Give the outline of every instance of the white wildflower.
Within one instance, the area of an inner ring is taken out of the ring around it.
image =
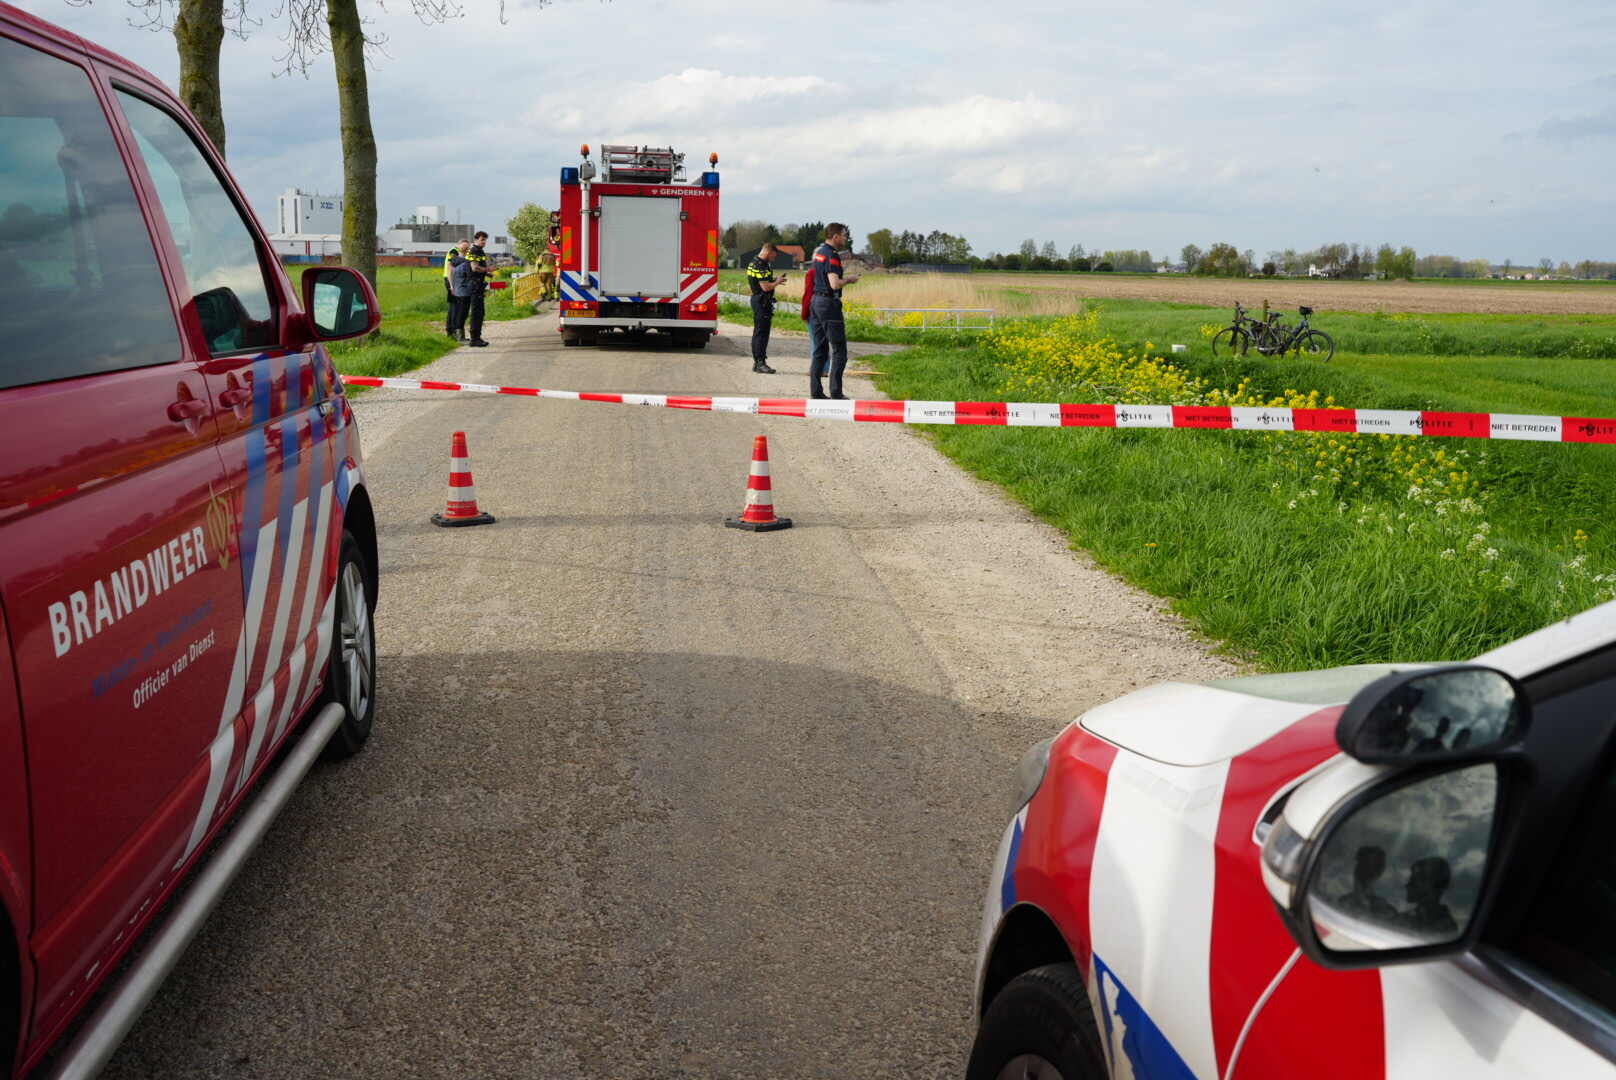
[[[1454,548],[1449,548],[1443,550],[1440,554],[1440,558],[1450,560],[1455,558],[1457,554]]]
[[[1489,546],[1483,553],[1483,558],[1489,561],[1497,560],[1499,554],[1498,549]]]

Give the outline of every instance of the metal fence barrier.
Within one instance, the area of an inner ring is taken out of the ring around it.
[[[539,275],[535,271],[516,275],[513,279],[513,302],[520,304],[525,303],[530,304],[540,300],[542,291],[542,283]]]
[[[871,308],[877,325],[920,330],[982,331],[993,330],[997,312],[993,309],[914,308]],[[913,321],[911,316],[920,315],[919,322]]]

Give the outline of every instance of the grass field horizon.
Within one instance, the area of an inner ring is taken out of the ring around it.
[[[446,307],[441,268],[383,266],[378,268],[377,295],[384,320],[376,337],[331,343],[329,349],[338,373],[379,377],[396,376],[423,366],[460,347],[444,334]],[[509,289],[488,292],[485,302],[485,320],[490,322],[524,318],[534,314],[530,306],[513,304]],[[299,288],[303,264],[288,264],[284,267],[295,288]],[[349,390],[349,394],[364,390],[356,387]]]
[[[1260,308],[1266,298],[1273,307],[1293,309],[1304,304],[1322,312],[1442,314],[1616,315],[1616,281],[1512,281],[1485,279],[1418,279],[1414,281],[1351,281],[1297,278],[1218,278],[1187,275],[1042,271],[979,271],[958,274],[871,272],[847,290],[846,296],[879,307],[993,307],[1007,314],[1056,314],[1055,307],[1072,306],[1087,300],[1140,300],[1231,308],[1236,299],[1249,308]],[[743,271],[721,271],[721,287],[737,292],[747,291]],[[801,273],[792,270],[781,296],[800,297]]]
[[[1616,446],[1435,438],[1226,432],[943,427],[916,429],[962,466],[1000,485],[1109,570],[1168,600],[1200,630],[1258,668],[1283,671],[1347,663],[1465,658],[1616,595]],[[1136,296],[1074,302],[1072,314],[1009,319],[990,337],[919,340],[913,349],[881,358],[877,384],[892,397],[931,400],[1293,405],[1616,417],[1616,314],[1533,312],[1317,313],[1312,320],[1340,343],[1334,363],[1286,358],[1212,356],[1206,332],[1230,321],[1227,308]]]

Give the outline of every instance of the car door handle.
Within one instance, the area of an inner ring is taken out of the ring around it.
[[[219,393],[218,400],[222,406],[233,409],[246,404],[252,399],[253,393],[252,389],[247,387],[230,387]]]
[[[195,399],[185,399],[171,403],[167,408],[167,415],[170,420],[177,423],[183,423],[194,420],[200,416],[207,408],[203,401]]]

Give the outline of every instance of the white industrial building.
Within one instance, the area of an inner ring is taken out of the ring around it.
[[[311,257],[340,256],[343,200],[341,195],[322,195],[290,188],[279,197],[278,231],[270,237],[272,248],[283,257]],[[476,229],[473,225],[448,222],[445,205],[419,205],[413,214],[378,235],[378,255],[420,255],[442,258],[462,239],[471,240]],[[491,236],[484,250],[491,255],[511,255],[514,249],[507,236]]]
[[[341,234],[344,201],[341,195],[322,195],[316,192],[305,192],[297,188],[288,188],[278,199],[278,227],[276,231],[278,235],[322,235]]]

